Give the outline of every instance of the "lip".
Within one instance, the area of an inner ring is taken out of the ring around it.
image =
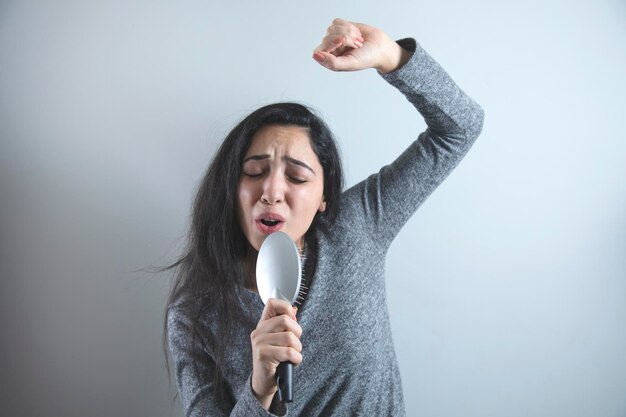
[[[267,212],[260,215],[255,218],[255,223],[259,231],[263,234],[268,235],[277,231],[283,228],[285,221],[284,217],[276,213]],[[273,226],[268,226],[262,223],[262,220],[274,220],[279,222]]]

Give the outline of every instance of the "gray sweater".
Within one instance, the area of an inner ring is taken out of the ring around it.
[[[405,416],[401,380],[393,344],[386,300],[384,275],[385,255],[396,234],[423,202],[457,165],[482,130],[483,110],[457,86],[446,73],[413,39],[404,39],[397,42],[414,54],[401,69],[381,76],[404,94],[423,116],[428,127],[395,161],[343,193],[340,211],[335,224],[326,231],[315,229],[316,245],[306,247],[306,259],[314,263],[309,281],[310,288],[298,315],[298,321],[302,328],[303,362],[294,369],[294,401],[284,409],[273,407],[273,413],[295,416]],[[244,289],[241,303],[242,315],[234,336],[235,343],[226,351],[224,372],[233,403],[218,405],[213,394],[213,353],[191,345],[190,322],[181,309],[173,308],[168,317],[168,337],[178,387],[187,416],[268,416],[275,415],[263,409],[252,393],[250,380],[252,365],[250,334],[254,329],[264,307],[258,294]],[[206,364],[195,369],[191,361],[194,353],[204,355]],[[212,332],[208,322],[207,331]]]

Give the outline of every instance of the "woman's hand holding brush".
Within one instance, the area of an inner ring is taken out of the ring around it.
[[[296,308],[285,301],[276,299],[269,299],[264,309],[256,328],[251,334],[252,355],[253,359],[252,386],[253,392],[261,404],[266,410],[270,407],[272,399],[277,390],[276,381],[276,369],[281,362],[290,362],[296,365],[302,362],[300,337],[302,333],[302,329],[296,320]]]

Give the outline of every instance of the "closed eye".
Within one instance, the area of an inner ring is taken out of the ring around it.
[[[306,180],[301,179],[293,177],[288,177],[290,181],[294,182],[292,183],[301,184],[307,182]]]
[[[287,176],[288,180],[296,184],[302,184],[308,181],[305,180],[297,177],[295,177],[291,176]],[[243,175],[250,178],[258,178],[264,175],[264,173],[252,173],[244,172]]]

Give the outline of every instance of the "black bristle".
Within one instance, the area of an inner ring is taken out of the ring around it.
[[[310,287],[310,281],[314,274],[315,258],[315,243],[313,242],[312,247],[308,247],[311,242],[305,241],[302,249],[298,249],[301,262],[301,278],[300,287],[294,305],[299,309],[302,307],[306,300]],[[312,257],[313,261],[307,262],[309,257],[305,254],[308,252]]]
[[[304,253],[304,249],[299,250],[301,264],[301,282],[299,291],[294,304],[297,308],[301,308],[304,301],[306,297],[308,291],[308,287],[305,285],[306,281],[306,275],[305,271],[306,257]]]

